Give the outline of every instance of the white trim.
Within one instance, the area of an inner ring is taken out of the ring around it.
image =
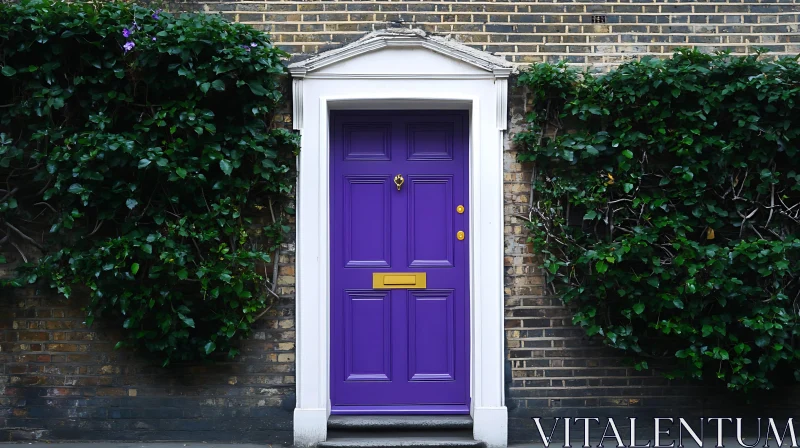
[[[364,54],[387,47],[424,48],[443,55],[465,62],[483,70],[493,71],[502,78],[501,72],[505,72],[506,78],[514,68],[513,64],[502,58],[472,48],[448,38],[429,35],[418,29],[393,28],[373,32],[352,43],[341,48],[328,51],[303,61],[291,64],[289,70],[293,77],[304,77],[309,73],[327,66]]]
[[[326,440],[327,436],[327,420],[330,412],[325,408],[317,409],[310,408],[302,409],[298,407],[294,411],[293,425],[295,446],[314,446],[318,442]]]
[[[493,56],[479,57],[474,50],[465,51],[453,42],[445,44],[416,32],[411,36],[404,32],[401,40],[386,34],[363,40],[364,45],[322,54],[305,63],[293,64],[294,124],[301,133],[301,149],[298,162],[297,219],[296,363],[297,403],[294,415],[294,441],[297,446],[309,447],[325,440],[330,409],[329,370],[330,219],[328,113],[330,109],[441,108],[470,110],[469,188],[470,248],[470,356],[472,415],[474,422],[474,437],[492,447],[505,447],[507,442],[507,412],[504,401],[503,268],[503,142],[507,116],[505,111],[509,66],[491,63]],[[314,71],[348,59],[349,73],[330,77]],[[440,56],[416,64],[409,51],[418,56],[422,47]],[[402,75],[393,61],[398,61],[418,76]],[[466,63],[453,70],[453,58]],[[398,44],[380,45],[387,39]],[[436,76],[424,75],[427,69]]]
[[[496,111],[497,113],[497,128],[503,131],[507,129],[507,97],[508,81],[504,78],[497,79],[495,83],[497,91],[496,97],[497,103]]]
[[[318,79],[443,79],[447,80],[468,79],[488,79],[492,80],[496,78],[494,74],[488,73],[466,74],[440,74],[420,73],[398,74],[375,74],[325,73],[314,73],[316,74],[306,76]]]
[[[507,447],[508,417],[507,409],[504,405],[499,407],[486,407],[474,408],[473,413],[474,424],[473,431],[473,435],[475,439],[485,442],[488,447]]]
[[[302,85],[302,79],[293,79],[292,82],[293,106],[293,130],[301,130],[303,127],[302,119],[303,115],[302,104],[303,106]]]

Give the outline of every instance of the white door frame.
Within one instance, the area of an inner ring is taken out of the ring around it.
[[[296,267],[296,407],[294,413],[294,441],[296,446],[309,447],[327,439],[327,418],[330,413],[330,196],[329,111],[333,109],[465,109],[470,111],[469,187],[470,251],[470,387],[474,437],[492,447],[505,447],[507,443],[507,413],[504,398],[503,205],[503,144],[506,127],[507,79],[512,70],[509,62],[442,38],[429,36],[418,30],[383,30],[368,35],[354,43],[290,66],[293,82],[293,124],[301,134],[301,149],[298,162]]]

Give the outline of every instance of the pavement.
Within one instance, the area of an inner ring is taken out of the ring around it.
[[[283,445],[257,444],[239,444],[207,442],[175,442],[161,443],[117,442],[99,442],[87,441],[85,442],[0,442],[0,447],[6,447],[56,448],[271,448],[269,447],[278,448]]]
[[[242,444],[207,442],[169,442],[165,443],[115,442],[69,442],[65,443],[55,442],[0,442],[0,447],[53,448],[280,448],[284,445],[256,444]],[[525,443],[523,444],[512,444],[507,448],[544,448],[543,443]],[[723,446],[732,448],[740,447],[735,438],[723,437]],[[705,437],[703,441],[703,448],[714,448],[716,444],[716,438]],[[683,440],[685,448],[699,448],[697,444],[690,438]],[[573,441],[572,448],[580,448],[583,443]],[[613,439],[605,444],[606,448],[614,448]],[[554,442],[549,448],[563,448],[559,443]],[[751,444],[753,439],[745,439],[746,443]],[[665,443],[671,442],[672,438],[665,438]],[[784,442],[784,446],[788,447],[791,443]],[[771,440],[770,447],[775,443]]]
[[[282,445],[256,444],[239,444],[207,442],[174,442],[162,443],[158,442],[154,443],[124,442],[99,442],[88,441],[84,442],[0,442],[0,447],[51,448],[267,448],[271,447],[276,448],[282,447]]]

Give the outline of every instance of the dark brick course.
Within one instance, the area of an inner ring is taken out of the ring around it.
[[[637,46],[637,42],[665,42],[676,33],[682,36],[703,34],[692,40],[677,38],[673,41],[711,51],[730,51],[735,54],[751,53],[759,46],[787,40],[798,33],[800,4],[795,0],[735,1],[728,0],[691,2],[676,0],[661,2],[630,0],[611,3],[537,0],[518,1],[446,0],[433,2],[414,0],[344,0],[332,2],[313,2],[293,0],[269,0],[256,4],[232,1],[199,1],[205,10],[224,14],[233,20],[266,25],[276,22],[306,23],[305,27],[274,26],[269,29],[284,49],[297,56],[353,41],[365,32],[397,25],[397,21],[432,32],[448,34],[479,49],[496,53],[520,64],[546,60],[553,62],[563,60],[602,71],[622,62],[647,55],[662,56],[671,53],[676,48],[667,46]],[[537,46],[487,46],[487,42],[539,43],[542,34],[555,34],[567,37],[581,36],[581,42],[590,45],[616,42],[623,43],[612,50],[596,47],[573,49],[568,47],[558,55]],[[745,41],[708,38],[707,34],[724,35],[731,33],[745,33],[753,35]],[[774,55],[794,55],[800,52],[800,46],[773,47]],[[743,28],[732,32],[729,24],[744,24]],[[253,10],[270,12],[266,15],[245,13]],[[593,23],[597,15],[604,17],[605,23]],[[320,23],[329,34],[303,34],[320,32]],[[380,14],[387,12],[404,13],[400,16]]]

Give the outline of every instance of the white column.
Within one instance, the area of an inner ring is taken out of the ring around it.
[[[327,401],[328,393],[327,335],[328,329],[327,298],[327,225],[319,225],[328,221],[328,209],[327,198],[322,194],[327,181],[327,146],[323,146],[324,138],[321,128],[324,124],[319,122],[318,105],[304,103],[302,93],[304,81],[295,81],[294,98],[298,103],[294,108],[296,122],[304,124],[301,130],[301,149],[298,166],[296,267],[296,386],[297,400],[294,415],[294,445],[300,447],[311,447],[326,440],[328,411]]]
[[[505,127],[505,112],[507,81],[503,79],[494,79],[495,87],[490,90],[494,95],[490,101],[482,101],[478,113],[482,127],[479,140],[473,147],[480,172],[474,171],[473,185],[479,209],[475,209],[478,233],[475,242],[475,264],[474,294],[481,299],[474,301],[474,329],[475,381],[473,399],[474,438],[492,448],[507,446],[508,420],[507,410],[504,403],[504,349],[503,332],[504,324],[503,257],[503,134]]]

